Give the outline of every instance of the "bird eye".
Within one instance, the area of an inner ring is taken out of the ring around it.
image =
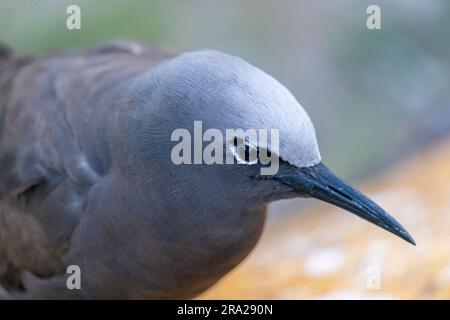
[[[235,136],[233,143],[231,147],[231,152],[236,159],[237,163],[241,164],[252,165],[258,163],[258,148],[250,143],[249,141],[240,139]]]

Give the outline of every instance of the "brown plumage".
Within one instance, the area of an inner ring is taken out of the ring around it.
[[[40,277],[47,277],[65,272],[65,264],[62,258],[67,250],[72,229],[78,221],[76,217],[68,221],[63,217],[52,216],[52,211],[34,215],[26,210],[31,195],[44,184],[48,184],[53,182],[41,180],[38,153],[43,152],[53,152],[49,149],[43,151],[46,142],[33,135],[41,131],[34,126],[47,126],[52,119],[38,118],[39,113],[31,110],[33,108],[50,108],[56,122],[66,115],[57,110],[64,102],[64,93],[84,91],[90,94],[104,90],[101,86],[104,82],[98,82],[98,86],[92,86],[96,78],[110,78],[109,84],[117,81],[110,71],[125,66],[129,73],[133,73],[133,68],[141,68],[142,62],[149,68],[172,56],[155,47],[126,42],[115,42],[102,45],[77,53],[64,52],[32,56],[17,56],[4,46],[0,46],[0,230],[0,284],[9,289],[23,289],[24,270]],[[46,219],[54,219],[56,224],[66,225],[62,234],[54,234],[57,228],[49,230]],[[80,155],[80,146],[70,145],[62,147],[73,157]],[[69,125],[60,129],[59,135],[72,135]],[[78,172],[80,179],[91,179],[83,176],[84,172]],[[16,126],[6,126],[5,123],[14,123]],[[49,132],[48,139],[52,139],[53,132]],[[51,193],[51,185],[44,192]],[[54,161],[61,161],[56,154]],[[75,83],[79,88],[71,87]],[[63,176],[54,179],[65,179]],[[131,54],[133,60],[128,59]],[[41,82],[48,82],[43,86]],[[87,82],[91,87],[86,87]]]

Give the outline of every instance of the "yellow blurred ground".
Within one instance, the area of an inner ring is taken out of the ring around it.
[[[326,204],[320,204],[298,213],[289,215],[267,227],[258,246],[248,258],[214,287],[198,298],[201,299],[307,299],[311,298],[364,299],[406,299],[410,298],[441,299],[450,299],[450,142],[445,142],[411,159],[397,165],[372,181],[359,187],[395,217],[413,236],[417,243],[415,247],[352,215]]]

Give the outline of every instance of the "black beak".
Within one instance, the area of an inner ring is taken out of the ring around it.
[[[415,245],[415,241],[412,237],[395,219],[366,196],[350,186],[343,181],[334,174],[324,164],[320,163],[314,166],[303,168],[296,168],[286,173],[280,172],[279,179],[284,183],[293,187],[299,193],[319,199],[342,208],[398,236],[411,244]]]

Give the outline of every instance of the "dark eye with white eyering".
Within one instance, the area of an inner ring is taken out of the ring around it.
[[[230,147],[230,151],[236,160],[238,164],[242,164],[251,165],[257,164],[259,159],[258,156],[258,147],[250,143],[247,139],[245,140],[235,137],[233,143]]]

